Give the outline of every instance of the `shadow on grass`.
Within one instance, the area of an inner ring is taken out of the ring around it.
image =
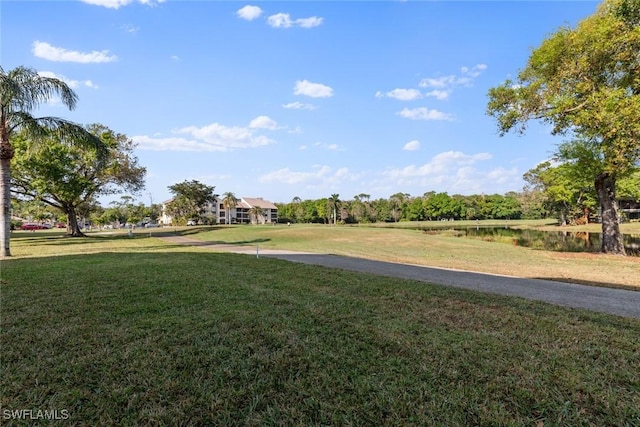
[[[209,232],[218,230],[234,228],[239,227],[235,225],[213,225],[211,226],[195,226],[183,228],[184,227],[179,227],[171,229],[162,229],[162,233],[165,233],[173,235],[192,235],[197,234],[203,232]]]
[[[182,229],[170,230],[159,232],[154,232],[152,237],[159,237],[159,238],[171,236],[182,236],[187,237],[198,234],[202,232],[208,232],[223,229],[228,229],[232,227],[238,227],[236,226],[212,226],[210,227],[195,227],[187,229]],[[190,240],[188,245],[195,246],[222,245],[246,245],[267,242],[273,240],[269,238],[254,238],[256,239],[231,241],[217,240]]]
[[[135,233],[131,235],[126,233],[94,234],[87,234],[83,236],[75,236],[54,234],[35,236],[12,236],[10,240],[24,244],[47,245],[68,245],[93,243],[97,244],[112,241],[136,239],[155,237],[146,233]]]

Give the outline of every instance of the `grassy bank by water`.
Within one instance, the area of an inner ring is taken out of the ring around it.
[[[175,231],[181,233],[191,233],[194,238],[207,241],[238,244],[277,249],[284,249],[344,255],[388,261],[534,278],[538,278],[617,287],[640,288],[640,257],[623,257],[589,253],[567,253],[538,250],[486,241],[461,238],[455,235],[431,234],[418,229],[427,225],[423,223],[404,228],[332,226],[323,225],[223,226],[198,229],[184,229]],[[541,226],[541,222],[514,222],[510,225],[522,227]]]
[[[565,425],[632,426],[640,423],[640,321],[508,298],[250,256],[173,246],[142,233],[132,238],[109,235],[70,240],[38,232],[15,240],[15,259],[2,260],[0,402],[2,410],[32,409],[67,411],[69,418],[58,425],[534,425]],[[244,243],[266,245],[277,240],[264,230]],[[21,423],[4,417],[1,425],[34,425],[38,422]],[[242,236],[226,235],[225,239],[243,243]]]

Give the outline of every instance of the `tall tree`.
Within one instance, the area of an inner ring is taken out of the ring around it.
[[[258,206],[252,206],[249,210],[248,212],[250,216],[251,220],[251,223],[262,224],[266,223],[265,214],[266,216],[266,211],[265,209]]]
[[[78,221],[78,215],[87,216],[80,210],[92,207],[97,197],[125,192],[135,193],[144,187],[145,168],[140,166],[133,152],[135,145],[126,135],[118,134],[101,124],[93,124],[85,128],[89,133],[100,139],[107,148],[106,158],[98,162],[98,153],[94,150],[83,148],[71,137],[62,138],[55,133],[39,144],[21,136],[14,138],[15,156],[12,163],[14,174],[12,181],[13,191],[21,196],[41,201],[64,212],[68,219],[67,234],[73,236],[83,236]]]
[[[71,122],[57,117],[45,117],[35,118],[31,112],[57,95],[62,103],[71,110],[75,108],[77,101],[77,95],[66,83],[59,79],[40,76],[35,70],[25,67],[18,67],[7,72],[0,65],[0,202],[3,206],[0,210],[0,257],[10,257],[11,166],[15,151],[12,142],[12,138],[18,131],[22,131],[31,139],[36,141],[44,137],[49,137],[53,132],[60,137],[68,138],[73,141],[87,147],[94,146],[99,154],[97,158],[102,159],[106,153],[106,149],[103,145],[101,140],[90,134],[82,127]]]
[[[303,216],[302,205],[302,200],[299,196],[295,196],[292,200],[292,219],[294,222],[298,222]]]
[[[337,211],[340,204],[339,194],[334,194],[330,195],[332,196],[328,199],[331,210],[332,208],[333,224],[335,225],[337,221]]]
[[[326,224],[328,221],[330,214],[327,209],[329,204],[327,198],[322,198],[314,201],[309,201],[312,206],[314,206],[309,209],[305,209],[305,217],[309,217],[312,219],[308,222],[317,222],[321,221]]]
[[[559,224],[564,225],[578,216],[583,217],[587,223],[589,215],[595,204],[595,191],[589,178],[584,178],[585,170],[570,163],[563,163],[553,166],[550,161],[541,163],[523,175],[524,180],[528,183],[526,191],[537,190],[542,192],[549,210],[558,214]]]
[[[423,202],[423,209],[427,218],[440,220],[441,219],[447,219],[456,217],[455,207],[452,198],[445,192],[438,193],[430,197]]]
[[[410,194],[398,192],[390,196],[390,200],[392,207],[392,212],[391,212],[394,222],[398,222],[404,216],[404,212],[407,205],[407,203],[410,198]]]
[[[224,192],[222,202],[227,214],[226,217],[226,224],[232,224],[231,215],[231,210],[235,208],[238,204],[240,200],[237,198],[233,192]]]
[[[635,168],[640,160],[640,57],[640,0],[605,0],[593,15],[583,20],[574,28],[562,28],[545,40],[532,53],[525,68],[520,71],[516,81],[509,80],[489,91],[488,114],[496,118],[501,135],[513,129],[524,133],[527,122],[535,118],[553,125],[554,134],[577,135],[584,151],[591,152],[590,158],[598,162],[597,173],[592,178],[601,208],[602,228],[602,252],[625,255],[619,224],[620,220],[616,198],[616,183],[619,178],[628,174]],[[571,159],[580,165],[582,157]]]
[[[208,205],[217,203],[217,195],[213,193],[216,187],[204,184],[196,180],[186,181],[167,187],[174,196],[172,200],[166,206],[167,213],[174,218],[174,223],[184,225],[190,219],[196,219],[200,220],[203,217]]]

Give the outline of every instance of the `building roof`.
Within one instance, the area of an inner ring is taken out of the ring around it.
[[[242,201],[249,205],[249,208],[256,206],[265,209],[277,209],[277,206],[270,202],[261,198],[248,198],[244,197],[246,198],[242,198]]]

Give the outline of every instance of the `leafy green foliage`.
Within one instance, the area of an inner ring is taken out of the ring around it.
[[[173,199],[166,205],[166,211],[172,218],[173,223],[177,225],[180,224],[184,225],[190,219],[199,219],[203,217],[206,206],[216,202],[218,196],[213,193],[215,187],[204,184],[196,180],[191,180],[178,183],[168,187],[174,195]]]
[[[557,214],[562,225],[578,217],[585,217],[588,222],[589,213],[594,210],[597,205],[596,195],[588,172],[578,163],[565,163],[554,166],[548,161],[540,164],[524,174],[524,178],[529,184],[531,189],[542,191],[549,210]],[[578,144],[578,148],[583,147]]]
[[[57,95],[64,106],[74,110],[77,100],[77,94],[63,81],[56,78],[41,76],[33,69],[21,66],[6,72],[0,65],[0,204],[0,256],[5,257],[10,256],[10,231],[11,191],[11,162],[15,154],[11,139],[19,132],[23,132],[24,136],[36,142],[54,136],[60,139],[66,138],[96,153],[99,162],[105,159],[107,150],[102,141],[79,125],[57,117],[34,117],[31,112]]]
[[[635,200],[640,201],[640,169],[634,173],[618,182],[618,194],[622,197],[630,198]]]
[[[107,155],[83,147],[72,138],[60,138],[53,133],[45,142],[36,142],[28,138],[26,132],[14,139],[15,155],[12,163],[13,173],[13,191],[20,196],[42,201],[64,212],[69,218],[69,233],[76,235],[81,234],[76,219],[80,213],[87,217],[91,210],[91,203],[99,196],[115,194],[122,191],[135,192],[144,187],[145,168],[138,165],[137,159],[133,153],[135,145],[126,135],[118,134],[101,124],[94,124],[87,127],[86,131],[100,139],[107,149]],[[83,208],[88,208],[83,212],[78,211]]]
[[[567,147],[561,147],[559,151],[564,160],[571,161],[590,173],[601,205],[603,234],[603,252],[623,254],[615,189],[617,179],[629,174],[640,162],[640,66],[640,27],[637,23],[640,15],[640,0],[604,0],[595,14],[585,19],[574,28],[562,28],[547,38],[533,51],[525,68],[519,72],[516,82],[509,80],[489,91],[488,114],[495,118],[501,135],[513,129],[523,133],[529,120],[538,119],[552,125],[554,134],[567,134],[578,137]]]

